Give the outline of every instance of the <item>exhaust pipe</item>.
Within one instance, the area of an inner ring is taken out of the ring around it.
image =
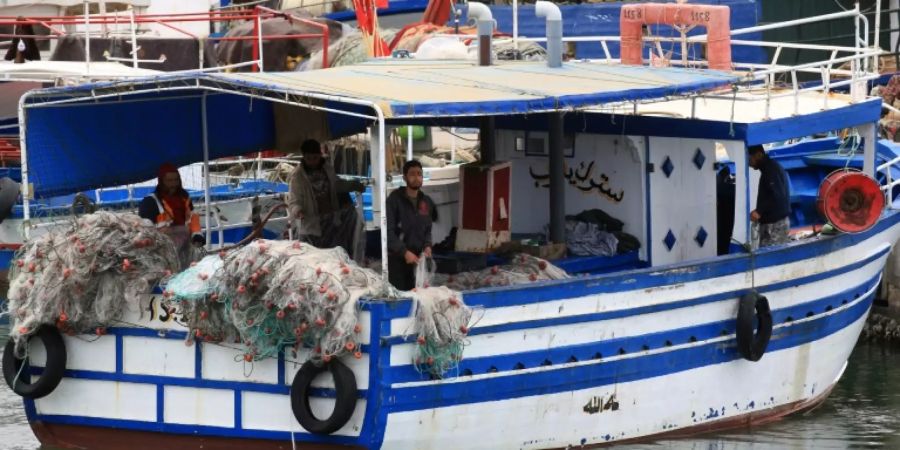
[[[535,3],[535,12],[537,17],[546,17],[546,30],[548,61],[548,67],[555,68],[561,67],[562,63],[562,18],[560,9],[557,5],[548,1],[540,0]]]
[[[492,64],[492,36],[494,28],[494,21],[491,11],[485,4],[477,2],[468,2],[468,17],[476,20],[476,24],[478,37],[479,55],[479,66],[488,66]]]

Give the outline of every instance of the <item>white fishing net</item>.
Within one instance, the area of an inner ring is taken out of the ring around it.
[[[312,349],[311,359],[325,362],[345,354],[361,357],[357,335],[361,330],[358,320],[359,300],[364,297],[382,297],[396,295],[396,291],[382,283],[380,273],[357,266],[342,248],[320,249],[299,242],[258,240],[249,245],[229,252],[207,257],[194,266],[167,281],[165,296],[179,303],[194,338],[216,341],[231,339],[233,333],[247,346],[245,357],[247,361],[276,356],[281,349],[294,347],[295,352],[302,345]]]
[[[145,226],[137,215],[126,213],[97,212],[75,219],[69,228],[58,228],[27,242],[17,253],[10,267],[8,299],[13,325],[9,336],[17,342],[17,351],[22,352],[23,340],[43,324],[56,325],[60,330],[71,334],[91,332],[102,334],[105,328],[120,318],[126,306],[139,304],[141,295],[149,293],[159,279],[177,269],[178,260],[173,242],[153,226]]]

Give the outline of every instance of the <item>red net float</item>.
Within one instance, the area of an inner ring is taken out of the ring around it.
[[[860,171],[848,169],[836,171],[827,176],[820,186],[817,201],[817,207],[821,215],[838,230],[847,233],[859,233],[867,230],[877,223],[885,205],[885,198],[877,181]]]

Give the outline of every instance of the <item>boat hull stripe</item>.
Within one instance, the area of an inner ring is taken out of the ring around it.
[[[605,358],[613,357],[622,351],[626,354],[665,347],[668,340],[674,346],[692,341],[702,341],[729,335],[734,339],[736,319],[728,319],[689,327],[568,346],[502,355],[465,359],[460,363],[459,370],[471,370],[474,374],[487,373],[492,367],[501,372],[511,371],[520,362],[525,368],[537,366],[548,360],[555,364],[565,363],[572,355],[580,361],[591,360],[598,351]],[[805,318],[811,313],[815,316],[825,314],[829,311],[850,303],[874,289],[880,281],[880,273],[857,286],[827,297],[781,309],[772,311],[773,324],[787,323],[789,317],[793,320]],[[392,384],[427,380],[412,364],[400,366],[393,366],[386,376],[386,380]],[[730,348],[736,346],[736,341],[731,340],[727,343]]]
[[[560,369],[551,369],[520,374],[499,376],[447,383],[430,383],[425,385],[406,387],[394,387],[389,398],[392,402],[382,406],[392,412],[410,411],[473,403],[478,403],[578,390],[640,380],[742,359],[735,347],[735,339],[721,340],[717,339],[667,351],[609,361],[600,360],[589,364],[574,363]],[[850,325],[864,315],[869,309],[874,293],[874,289],[853,302],[810,320],[801,320],[776,330],[769,344],[767,353],[798,346],[824,338]]]

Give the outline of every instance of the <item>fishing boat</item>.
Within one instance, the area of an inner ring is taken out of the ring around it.
[[[878,75],[861,25],[856,46],[830,48],[822,61],[796,66],[752,66],[728,61],[728,37],[759,29],[718,30],[729,11],[718,6],[634,4],[622,8],[622,23],[639,32],[645,20],[707,26],[716,43],[709,51],[718,71],[691,60],[682,67],[646,67],[640,39],[621,39],[632,46],[625,60],[561,61],[561,14],[551,3],[538,2],[537,12],[547,18],[549,62],[493,62],[485,51],[478,62],[383,59],[353,66],[298,73],[192,73],[33,91],[21,101],[25,230],[29,232],[30,207],[38,199],[148,179],[162,160],[184,164],[243,154],[269,146],[283,129],[276,119],[286,105],[317,119],[290,124],[340,137],[368,130],[373,154],[374,215],[381,232],[382,277],[387,277],[385,127],[426,124],[481,129],[482,162],[461,169],[459,218],[457,246],[486,251],[519,234],[540,231],[548,222],[551,241],[565,243],[565,215],[597,207],[620,219],[641,249],[619,256],[564,258],[554,262],[573,278],[463,292],[466,304],[480,311],[456,370],[438,377],[416,369],[410,299],[371,298],[360,304],[361,355],[327,363],[348,370],[293,388],[309,351],[246,362],[241,344],[199,342],[184,346],[190,331],[175,311],[161,308],[162,296],[148,295],[102,336],[65,336],[52,345],[33,338],[29,351],[31,384],[44,383],[44,396],[25,394],[23,406],[34,433],[44,445],[98,449],[137,448],[558,448],[593,446],[761,424],[820,405],[841,377],[866,318],[900,226],[894,198],[896,158],[876,149],[881,100],[866,97],[865,83]],[[843,233],[814,233],[786,244],[755,248],[750,219],[758,178],[748,165],[747,148],[844,129],[855,129],[860,138],[844,156],[858,162],[860,171],[842,170],[819,181],[821,196],[794,198],[805,204],[821,200],[828,220]],[[735,178],[733,225],[727,238],[738,244],[719,255],[715,200],[717,147],[727,153]],[[492,20],[481,16],[479,41],[489,44]],[[858,9],[826,17],[868,23]],[[821,84],[799,86],[798,73],[821,75]],[[830,79],[845,61],[852,65],[842,80]]]

